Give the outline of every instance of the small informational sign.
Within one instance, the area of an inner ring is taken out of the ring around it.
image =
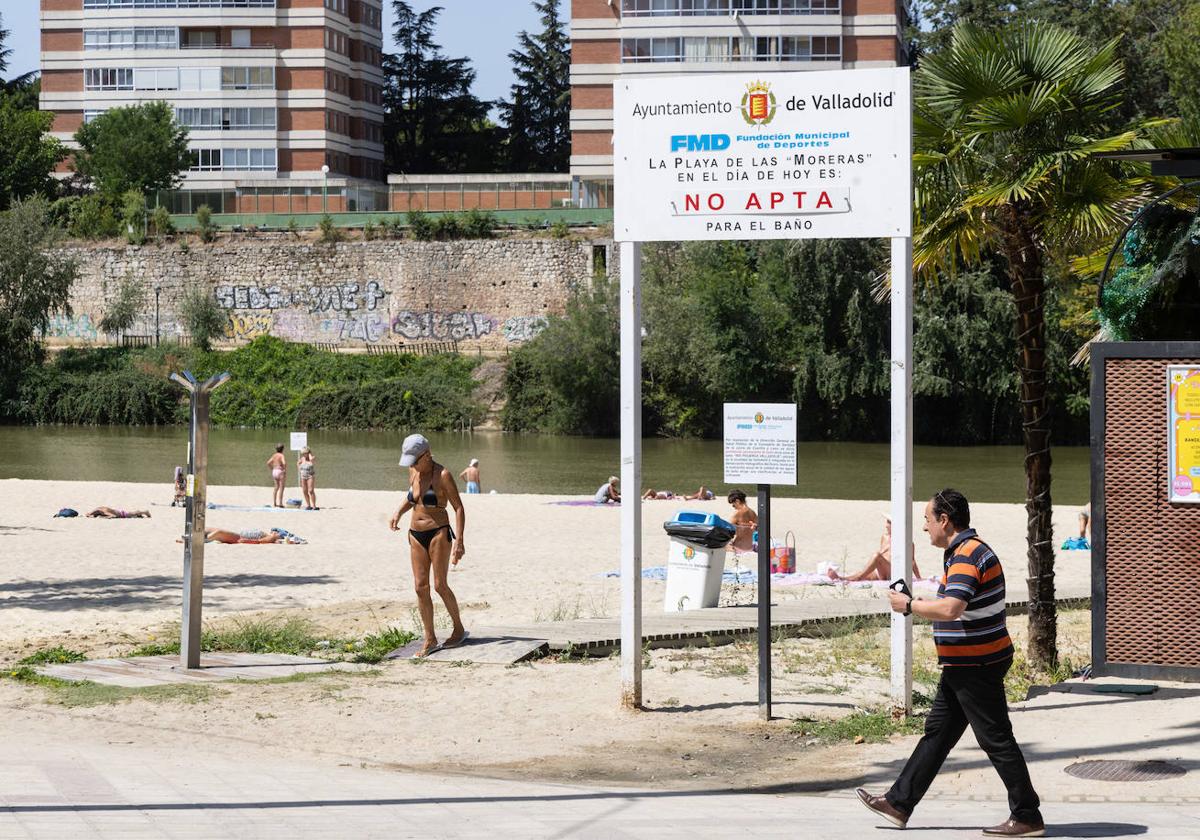
[[[910,70],[905,68],[759,73],[752,71],[676,76],[623,77],[614,83],[614,237],[621,241],[678,241],[683,240],[910,237],[912,228],[911,159],[912,116]]]
[[[186,497],[194,497],[195,482],[195,478],[194,474],[188,474],[186,477]]]
[[[1173,503],[1200,503],[1200,365],[1171,365],[1167,367],[1168,431],[1168,461],[1169,501]]]
[[[761,484],[796,485],[796,404],[764,404],[758,403],[724,405],[724,483],[729,484]]]
[[[307,447],[307,432],[292,432],[290,435],[290,449],[297,452]]]

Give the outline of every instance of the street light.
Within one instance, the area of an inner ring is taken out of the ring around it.
[[[156,285],[154,289],[155,295],[155,346],[157,347],[160,342],[160,321],[159,316],[160,310],[159,305],[161,290],[161,285]]]
[[[327,214],[328,210],[327,203],[327,185],[328,175],[330,168],[328,164],[324,164],[322,167],[323,179],[323,213]]]

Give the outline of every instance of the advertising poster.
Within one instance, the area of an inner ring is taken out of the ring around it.
[[[724,483],[729,484],[755,484],[796,485],[796,404],[724,404]]]
[[[625,77],[614,83],[614,230],[619,241],[680,241],[684,240],[909,237],[912,229],[911,166],[911,89],[909,68],[877,68],[857,70],[702,74],[684,77]]]
[[[1168,461],[1169,501],[1173,503],[1200,503],[1200,365],[1173,365],[1167,367],[1168,427]]]

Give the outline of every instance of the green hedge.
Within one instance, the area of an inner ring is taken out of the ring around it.
[[[167,380],[169,372],[189,369],[200,379],[228,370],[233,378],[213,395],[212,419],[215,426],[370,429],[419,426],[436,430],[469,428],[481,421],[486,411],[474,395],[473,368],[478,361],[460,356],[390,356],[340,355],[264,336],[238,350],[209,352],[169,345],[153,348],[69,349],[23,375],[16,421],[29,424],[132,425],[167,425],[187,422],[187,404],[182,389]]]

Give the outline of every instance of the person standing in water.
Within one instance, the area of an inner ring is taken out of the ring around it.
[[[414,658],[422,658],[440,648],[452,648],[461,645],[469,635],[462,623],[457,600],[448,583],[448,572],[451,561],[456,566],[465,553],[463,534],[465,527],[465,510],[452,474],[443,466],[433,460],[428,440],[420,434],[412,434],[404,440],[399,466],[409,468],[409,491],[388,524],[396,532],[403,515],[412,509],[408,540],[416,594],[424,633],[424,643]],[[439,645],[434,625],[434,609],[431,596],[431,576],[433,589],[441,598],[453,623],[451,636]],[[457,533],[450,525],[447,504],[455,509]]]
[[[481,489],[480,472],[478,459],[471,459],[469,465],[461,472],[459,477],[466,482],[466,494],[481,494]]]
[[[276,444],[275,452],[268,460],[267,465],[270,471],[274,487],[272,504],[276,507],[284,507],[284,492],[286,477],[286,458],[284,454],[284,443]]]

